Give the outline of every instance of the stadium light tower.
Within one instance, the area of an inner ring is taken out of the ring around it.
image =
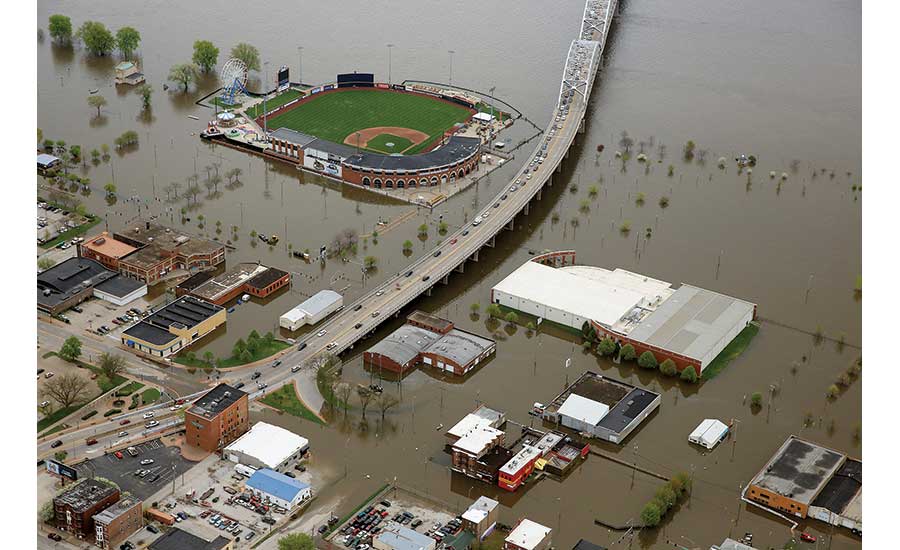
[[[303,46],[298,46],[297,48],[298,52],[299,60],[298,74],[299,82],[302,86],[303,83],[302,80],[302,58]]]
[[[266,102],[268,94],[266,88],[268,84],[268,70],[269,62],[265,60],[264,64],[265,70],[265,79],[263,87],[264,99],[264,135],[265,141],[268,141],[267,120],[267,109]]]
[[[392,72],[391,74],[392,66],[392,55],[391,55],[394,44],[389,43],[386,47],[388,48],[389,58],[389,84],[393,83],[392,82]]]
[[[452,88],[452,68],[453,54],[456,52],[453,50],[448,50],[449,58],[449,84]]]

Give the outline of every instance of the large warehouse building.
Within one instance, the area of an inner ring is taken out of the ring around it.
[[[524,264],[492,289],[492,302],[513,309],[578,330],[588,322],[600,336],[608,336],[622,345],[631,344],[639,354],[650,350],[660,362],[667,358],[674,361],[679,371],[692,366],[699,375],[734,338],[756,318],[756,304],[685,284],[675,290],[669,283],[621,269],[609,270],[597,267],[574,265],[575,252],[568,251],[539,256]]]
[[[256,422],[249,431],[230,444],[224,449],[223,456],[230,461],[258,469],[265,468],[282,472],[289,470],[293,461],[300,458],[309,448],[309,440],[283,428],[263,422]]]
[[[293,331],[298,329],[307,324],[313,325],[319,322],[332,313],[343,307],[343,296],[334,291],[325,289],[317,293],[280,317],[279,324],[282,328]]]

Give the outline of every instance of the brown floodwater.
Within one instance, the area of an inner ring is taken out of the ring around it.
[[[620,447],[600,443],[599,448],[662,474],[694,470],[694,496],[656,530],[646,530],[633,540],[636,548],[671,548],[671,543],[705,547],[751,530],[757,547],[781,546],[789,536],[785,525],[738,503],[738,492],[789,434],[797,434],[860,457],[863,449],[852,433],[861,423],[861,381],[857,380],[832,402],[823,393],[861,352],[861,303],[852,290],[861,269],[861,194],[851,188],[861,183],[860,8],[858,2],[741,2],[626,0],[621,6],[593,92],[586,128],[549,193],[462,274],[411,305],[452,319],[463,328],[497,337],[497,356],[462,382],[418,370],[402,380],[402,402],[381,422],[377,411],[362,425],[359,410],[337,414],[328,428],[269,412],[253,415],[291,428],[311,438],[316,458],[333,466],[334,482],[320,489],[319,507],[339,502],[344,512],[388,479],[416,487],[460,507],[480,493],[500,495],[506,524],[524,515],[556,529],[555,546],[567,549],[582,537],[615,549],[629,546],[592,520],[622,523],[637,516],[660,482],[593,455],[563,482],[547,480],[511,495],[448,472],[442,432],[481,401],[526,424],[531,403],[548,400],[583,370],[592,369],[663,393],[661,408]],[[210,76],[186,94],[162,88],[169,66],[189,60],[194,39],[209,39],[221,48],[220,65],[236,41],[255,43],[271,67],[289,64],[297,81],[298,46],[303,46],[303,81],[320,83],[349,70],[388,72],[387,43],[393,43],[392,79],[449,80],[451,49],[453,83],[479,90],[490,88],[542,127],[551,114],[568,45],[578,31],[583,4],[524,1],[510,4],[465,1],[447,4],[346,2],[306,6],[280,0],[254,10],[239,2],[97,2],[79,5],[39,1],[38,20],[43,27],[50,13],[68,13],[76,26],[91,18],[114,28],[130,24],[142,32],[141,63],[154,92],[152,113],[142,115],[137,93],[111,87],[114,59],[87,58],[82,50],[56,47],[47,40],[37,46],[38,124],[46,137],[92,149],[133,128],[140,135],[138,148],[81,169],[93,181],[91,194],[80,197],[89,210],[105,215],[111,228],[123,227],[141,211],[162,216],[178,227],[185,200],[167,202],[165,186],[198,173],[203,181],[211,164],[244,170],[240,184],[211,197],[204,190],[184,229],[215,236],[215,220],[241,229],[227,262],[259,261],[295,272],[293,288],[266,301],[241,305],[199,351],[228,354],[234,341],[253,330],[277,330],[277,317],[310,295],[326,287],[344,290],[348,302],[428,250],[437,239],[437,216],[454,225],[464,224],[504,186],[520,161],[509,164],[433,211],[420,210],[399,228],[361,244],[357,261],[369,254],[379,257],[379,271],[364,282],[357,263],[310,264],[288,257],[287,247],[316,249],[346,227],[368,234],[379,220],[400,217],[416,207],[341,186],[234,150],[203,144],[196,135],[211,113],[194,102],[218,86]],[[487,303],[491,287],[530,257],[529,250],[576,248],[579,263],[632,270],[675,283],[686,282],[754,301],[765,321],[749,349],[713,380],[691,387],[583,353],[575,336],[548,329],[535,336],[468,316],[471,302]],[[738,420],[738,437],[706,454],[687,444],[687,434],[706,417]],[[624,129],[646,148],[650,168],[631,159],[625,166],[611,156]],[[393,319],[346,357],[344,377],[367,381],[360,351],[401,323]],[[681,160],[682,145],[690,139],[707,152],[705,164]],[[750,181],[730,159],[741,153],[759,157]],[[94,87],[110,102],[98,118],[85,100]],[[282,236],[279,246],[251,245],[250,230]],[[765,406],[755,415],[744,400],[756,390],[765,393]],[[831,548],[859,548],[860,542],[838,531]],[[101,187],[114,179],[119,200],[108,206]],[[429,239],[420,242],[414,229],[423,222],[430,224]],[[808,522],[807,531],[828,535],[822,523]],[[529,133],[520,123],[509,135],[516,140]],[[815,343],[816,327],[835,340]],[[406,238],[416,245],[408,258],[401,250]],[[730,160],[723,171],[716,167],[719,156]],[[627,236],[618,229],[627,220],[632,228]],[[667,147],[659,163],[659,143]]]

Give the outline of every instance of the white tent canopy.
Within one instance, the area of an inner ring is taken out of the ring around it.
[[[716,419],[705,419],[700,424],[689,436],[689,441],[710,449],[714,448],[728,433],[728,426]]]

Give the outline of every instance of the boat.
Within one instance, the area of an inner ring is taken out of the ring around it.
[[[188,115],[188,119],[189,118],[193,120],[199,120],[199,117],[198,117],[194,115]]]
[[[89,94],[95,94],[99,92],[99,89],[96,88],[94,89],[89,90]]]
[[[269,238],[267,242],[268,244],[272,245],[276,244],[279,240],[279,238],[276,234],[272,234]]]

